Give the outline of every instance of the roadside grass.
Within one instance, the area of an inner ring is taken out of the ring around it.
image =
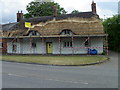
[[[3,55],[2,58],[2,60],[7,61],[19,62],[30,63],[44,64],[57,65],[80,65],[94,63],[106,61],[108,58],[104,56],[45,56],[31,55],[26,55],[28,56],[24,55]]]

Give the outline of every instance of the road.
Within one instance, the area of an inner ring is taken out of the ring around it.
[[[57,66],[41,65],[27,64],[21,63],[3,62],[2,63],[2,87],[5,88],[118,88],[118,57],[117,53],[111,52],[110,55],[111,60],[105,63],[97,65],[87,66],[71,66],[73,67],[67,66]]]

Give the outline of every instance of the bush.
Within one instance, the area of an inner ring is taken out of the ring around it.
[[[120,46],[119,48],[120,44],[119,42],[120,40],[120,15],[115,15],[117,16],[114,16],[111,18],[106,19],[103,23],[104,29],[107,34],[108,32],[108,37],[109,49],[112,50],[120,52]]]

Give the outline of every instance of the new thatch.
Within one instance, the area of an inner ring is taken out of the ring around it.
[[[66,29],[71,30],[74,34],[75,35],[98,35],[105,34],[103,28],[103,26],[100,20],[99,19],[98,15],[96,15],[91,12],[83,12],[85,13],[73,14],[69,14],[57,16],[58,17],[49,16],[37,18],[25,19],[24,23],[25,21],[30,22],[34,25],[29,29],[25,30],[20,29],[16,30],[3,32],[4,33],[3,36],[6,37],[14,37],[23,36],[23,37],[27,35],[28,35],[29,31],[34,30],[40,33],[41,36],[49,36],[60,35],[61,32]]]

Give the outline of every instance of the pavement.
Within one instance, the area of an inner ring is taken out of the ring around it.
[[[110,56],[110,61],[108,61],[104,63],[96,65],[86,66],[57,66],[43,65],[27,64],[23,63],[5,62],[3,60],[2,65],[2,87],[5,88],[118,88],[118,54],[114,52],[110,52],[109,58]]]

